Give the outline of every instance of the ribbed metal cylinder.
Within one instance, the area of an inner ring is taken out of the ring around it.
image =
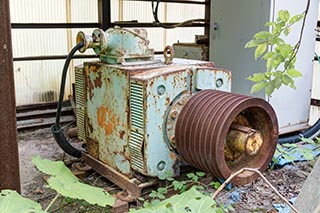
[[[211,173],[213,176],[226,179],[234,172],[244,167],[257,168],[261,171],[265,170],[272,158],[277,143],[278,131],[278,122],[274,111],[270,104],[263,99],[214,90],[204,90],[194,95],[186,104],[182,110],[178,118],[175,131],[176,145],[177,151],[186,162],[195,167]],[[231,161],[226,160],[224,154],[226,142],[226,138],[232,124],[236,124],[239,117],[246,119],[245,125],[261,132],[263,140],[263,144],[257,154],[253,156],[248,155],[244,153],[238,159]],[[252,181],[258,176],[250,172],[245,172],[232,181],[235,184],[244,184]]]

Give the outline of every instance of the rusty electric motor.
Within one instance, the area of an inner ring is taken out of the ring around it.
[[[110,180],[125,188],[128,183],[131,187],[135,174],[141,174],[147,177],[159,177],[170,173],[174,176],[179,176],[181,166],[187,164],[210,173],[214,176],[226,179],[234,172],[244,167],[256,168],[262,171],[266,169],[273,155],[277,143],[278,125],[275,113],[270,104],[262,99],[230,93],[231,89],[231,71],[223,69],[216,68],[212,62],[180,59],[173,59],[173,51],[166,46],[164,58],[154,58],[153,50],[148,48],[149,41],[145,30],[131,30],[115,27],[104,32],[98,29],[94,30],[91,37],[79,31],[77,38],[77,45],[72,53],[78,50],[82,52],[91,47],[99,56],[101,61],[87,62],[81,67],[75,68],[75,82],[77,106],[77,116],[78,136],[86,145],[85,151],[75,149],[65,139],[59,125],[59,116],[56,124],[52,129],[58,144],[69,154],[76,157],[83,157],[86,163]],[[244,172],[232,180],[234,184],[244,184],[253,181],[257,176],[250,172]],[[139,181],[131,193],[141,190]],[[126,177],[122,180],[127,184],[119,183],[118,177]],[[63,91],[59,97],[62,104]],[[67,58],[66,64],[70,62],[71,57]],[[63,73],[65,79],[67,65]]]

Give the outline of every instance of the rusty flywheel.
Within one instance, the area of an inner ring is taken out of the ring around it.
[[[204,90],[193,96],[186,104],[180,113],[177,122],[175,130],[176,148],[179,154],[186,162],[195,167],[211,173],[213,176],[226,179],[234,172],[244,167],[256,168],[264,172],[272,158],[277,143],[278,131],[278,122],[274,111],[270,104],[263,99],[214,90]],[[249,172],[245,172],[231,181],[235,184],[245,184],[250,182],[257,178],[256,174]]]

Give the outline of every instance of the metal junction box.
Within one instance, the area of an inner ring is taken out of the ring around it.
[[[79,129],[79,136],[87,145],[87,150],[90,155],[129,177],[136,171],[145,175],[154,177],[170,172],[175,175],[179,175],[179,167],[181,162],[175,152],[174,122],[181,109],[191,96],[201,90],[212,89],[227,91],[231,91],[231,71],[215,68],[213,63],[179,59],[174,59],[172,65],[164,65],[162,58],[156,62],[136,62],[125,65],[114,65],[101,62],[88,62],[84,64],[84,68],[76,68],[76,77],[77,124]]]

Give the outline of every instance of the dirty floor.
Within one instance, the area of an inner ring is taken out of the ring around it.
[[[63,153],[54,140],[49,129],[38,130],[19,133],[20,173],[21,171],[22,194],[27,197],[41,203],[42,207],[46,207],[56,194],[56,193],[46,187],[44,175],[37,171],[31,161],[32,157],[38,155],[45,159],[70,161],[75,160]],[[252,183],[241,187],[232,187],[231,190],[220,193],[218,197],[218,201],[231,203],[236,212],[278,212],[273,208],[272,204],[277,203],[284,203],[267,185],[261,178]],[[271,183],[279,190],[282,195],[288,199],[296,197],[299,193],[302,186],[308,175],[311,171],[315,161],[309,161],[307,162],[300,162],[275,169],[266,171],[264,174]],[[96,206],[91,206],[84,202],[64,198],[60,198],[49,212],[110,212],[110,209],[102,209]],[[84,182],[110,190],[117,189],[116,186],[105,179],[95,172],[92,172],[83,179]],[[77,142],[71,142],[76,146],[82,146]]]

